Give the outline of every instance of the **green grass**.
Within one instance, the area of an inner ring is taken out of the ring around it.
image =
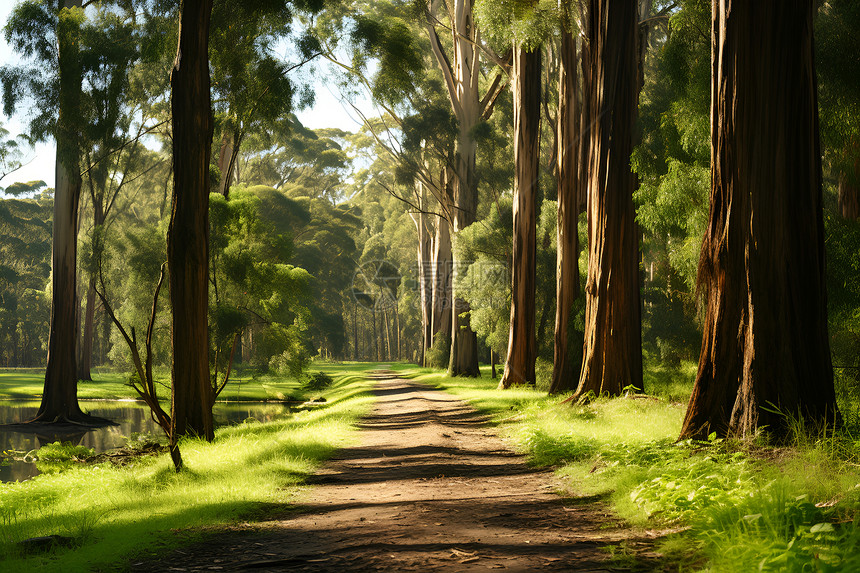
[[[555,466],[574,494],[590,500],[594,495],[609,500],[616,515],[638,527],[682,530],[661,540],[659,548],[671,570],[744,571],[860,571],[860,530],[854,523],[860,509],[860,441],[847,432],[807,428],[796,422],[792,447],[769,447],[762,437],[745,441],[714,440],[708,443],[676,442],[696,367],[685,363],[679,368],[648,371],[645,385],[659,395],[599,399],[587,405],[562,404],[564,397],[548,397],[545,392],[522,388],[498,392],[495,379],[452,379],[439,372],[418,371],[416,379],[432,384],[464,399],[489,416],[507,438],[537,466]]]
[[[325,406],[266,423],[246,423],[219,429],[212,444],[192,439],[180,443],[187,470],[176,474],[167,455],[141,459],[134,466],[121,468],[105,464],[75,468],[20,483],[0,484],[0,558],[3,572],[121,570],[127,560],[142,558],[184,540],[171,531],[213,526],[284,510],[284,505],[294,499],[304,479],[337,448],[355,439],[354,422],[372,406],[369,384],[359,375],[342,373],[325,393]],[[16,541],[45,535],[58,535],[74,538],[76,547],[41,556],[23,556],[16,547]],[[46,453],[57,458],[75,457],[76,452],[55,447]]]
[[[274,374],[261,374],[236,368],[227,385],[218,397],[218,401],[261,401],[304,400],[308,398],[299,381]],[[78,381],[78,399],[85,400],[137,399],[136,392],[127,384],[129,373],[97,368],[93,370],[93,381]],[[0,399],[31,399],[42,395],[44,383],[44,370],[35,368],[21,369],[0,369]],[[384,368],[400,372],[413,370],[416,366],[406,363],[312,362],[308,372],[322,371],[333,376],[349,373]],[[155,380],[163,385],[159,388],[160,400],[170,401],[170,373],[166,368],[156,369]]]

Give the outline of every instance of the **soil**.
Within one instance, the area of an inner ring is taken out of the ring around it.
[[[291,510],[276,519],[205,532],[201,539],[150,561],[129,563],[129,570],[137,573],[173,571],[293,571],[312,572],[421,571],[603,571],[660,570],[659,555],[653,552],[653,532],[634,531],[615,520],[600,500],[563,497],[564,485],[550,471],[532,468],[506,445],[479,414],[457,398],[415,382],[379,372],[375,392],[379,398],[371,415],[361,422],[361,444],[341,450],[310,481],[310,485]]]

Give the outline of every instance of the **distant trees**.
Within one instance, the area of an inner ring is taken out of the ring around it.
[[[814,4],[811,0],[778,4],[723,1],[714,5],[711,103],[712,153],[710,212],[699,264],[699,284],[707,298],[704,333],[697,380],[680,436],[702,439],[714,432],[719,435],[750,435],[762,426],[779,435],[787,431],[786,416],[801,416],[820,423],[834,423],[837,417],[827,323],[821,159],[812,27]]]

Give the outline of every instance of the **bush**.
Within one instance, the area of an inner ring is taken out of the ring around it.
[[[451,342],[450,337],[447,333],[439,332],[434,337],[433,344],[426,354],[427,366],[433,368],[447,368],[449,362]]]
[[[334,379],[329,375],[322,371],[309,374],[307,381],[303,384],[303,388],[307,390],[318,391],[325,389],[331,386],[334,380]]]

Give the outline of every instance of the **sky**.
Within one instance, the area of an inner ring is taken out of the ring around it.
[[[335,127],[349,131],[355,131],[361,125],[349,103],[341,103],[337,88],[328,86],[321,80],[325,78],[324,66],[319,66],[319,70],[316,74],[316,101],[313,108],[297,112],[297,116],[304,125],[312,129]],[[54,168],[56,145],[52,141],[37,144],[35,148],[26,152],[24,158],[24,166],[0,180],[0,187],[4,188],[15,182],[41,180],[45,181],[49,187],[53,187],[55,178]],[[20,110],[14,117],[6,117],[0,109],[0,125],[9,132],[9,138],[25,132],[26,128],[25,110]],[[5,41],[5,34],[0,31],[0,66],[18,62],[17,58]],[[0,0],[0,25],[4,26],[17,0]],[[366,101],[358,105],[362,108],[369,107]]]

